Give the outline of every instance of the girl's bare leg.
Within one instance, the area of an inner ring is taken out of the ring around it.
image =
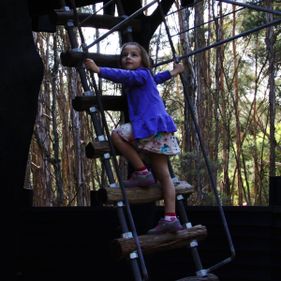
[[[123,140],[117,132],[112,132],[112,137],[111,135],[112,142],[118,151],[131,163],[135,170],[139,170],[139,169],[144,167],[145,165],[142,160],[140,156],[136,150],[135,151],[134,147],[127,142]]]
[[[168,158],[166,155],[151,153],[150,156],[152,164],[152,167],[156,177],[159,181],[163,190],[164,203],[165,205],[164,207],[165,213],[175,213],[176,209],[175,204],[175,188],[170,175],[168,165]]]

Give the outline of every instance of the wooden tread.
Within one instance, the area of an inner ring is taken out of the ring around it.
[[[117,25],[124,21],[124,17],[118,17],[104,14],[102,15],[87,13],[79,13],[77,14],[79,21],[79,23],[84,27],[89,27],[107,29],[111,29]],[[54,16],[56,23],[56,25],[66,25],[69,20],[73,20],[75,17],[73,11],[67,11],[59,9],[55,9],[54,12]],[[141,30],[141,21],[137,19],[130,19],[132,20],[126,22],[119,27],[118,31],[119,31],[123,30],[129,26],[133,28],[136,32]]]
[[[60,56],[61,63],[63,66],[70,67],[76,67],[80,64],[81,65],[86,57],[89,58],[93,59],[97,64],[102,65],[108,67],[118,67],[119,65],[120,56],[118,55],[101,54],[97,53],[87,53],[87,55],[84,53],[80,51],[76,50],[68,50],[66,51],[61,53]]]
[[[137,236],[139,237],[140,245],[144,254],[148,254],[157,252],[165,250],[169,250],[188,246],[188,243],[194,240],[201,240],[206,238],[207,234],[207,230],[205,226],[200,225],[196,225],[191,228],[180,231],[176,233],[166,233],[158,235],[147,234]],[[127,257],[132,252],[136,250],[136,246],[134,238],[120,238],[114,240],[112,244],[112,249],[114,257],[120,259]]]
[[[127,101],[126,103],[126,98],[123,96],[117,96],[103,95],[101,98],[104,110],[119,111],[125,111],[126,109]],[[82,111],[89,110],[89,108],[93,106],[97,106],[97,100],[96,96],[77,96],[72,100],[72,104],[73,108],[77,111]],[[93,144],[93,146],[95,145],[97,144]]]
[[[105,153],[110,152],[110,150],[109,145],[107,141],[101,141],[99,142],[90,142],[86,145],[85,150],[86,157],[90,159],[96,158],[101,156]]]
[[[134,187],[126,188],[126,193],[128,200],[131,204],[139,204],[153,202],[163,199],[162,191],[161,187],[159,183],[146,187]],[[108,203],[115,203],[123,200],[123,196],[120,188],[113,188],[107,187],[109,188],[105,188],[106,196]],[[180,181],[175,184],[176,194],[190,194],[194,191],[192,186],[188,183],[184,181]]]

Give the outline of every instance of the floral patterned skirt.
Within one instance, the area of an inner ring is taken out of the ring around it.
[[[147,138],[135,140],[133,136],[133,134],[132,127],[130,123],[125,123],[113,130],[116,132],[126,141],[130,143],[135,146],[138,150],[142,150],[150,152],[168,155],[175,155],[179,154],[180,150],[176,137],[171,133],[161,132]]]

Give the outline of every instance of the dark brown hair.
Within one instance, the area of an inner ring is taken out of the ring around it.
[[[124,49],[124,48],[130,45],[137,46],[135,47],[139,48],[142,61],[142,65],[145,67],[150,68],[151,66],[151,61],[147,51],[146,51],[144,47],[142,47],[139,43],[135,42],[126,42],[128,43],[124,43],[121,48],[120,61],[120,63],[121,65],[122,53]]]

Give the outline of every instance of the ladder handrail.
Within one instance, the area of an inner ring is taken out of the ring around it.
[[[231,255],[226,259],[207,269],[207,273],[208,272],[217,268],[224,264],[233,260],[235,256],[235,250],[230,232],[221,202],[218,193],[215,182],[214,176],[212,172],[211,167],[207,153],[203,144],[199,126],[196,119],[193,106],[189,96],[187,92],[187,81],[185,76],[180,72],[180,76],[183,87],[184,96],[188,106],[191,116],[199,142],[200,146],[205,162],[210,181],[212,190],[215,196],[216,201],[222,221],[224,230],[225,231]],[[173,56],[173,61],[178,64],[179,61],[171,36],[165,17],[160,1],[158,0],[158,3],[163,22],[166,30],[167,35],[172,52]]]
[[[139,258],[140,266],[142,275],[142,279],[138,270],[138,265],[136,262],[132,262],[132,263],[133,271],[136,281],[142,281],[139,279],[148,280],[148,274],[143,255],[138,235],[136,229],[130,207],[129,201],[126,194],[125,188],[118,170],[118,164],[114,147],[111,141],[110,134],[105,115],[101,98],[101,94],[96,84],[94,75],[92,72],[90,76],[91,77],[92,83],[97,100],[99,111],[101,118],[101,122],[103,125],[103,130],[105,131],[110,148],[111,153],[110,154],[116,174],[118,181],[119,186],[122,192],[125,208],[127,212],[127,215],[132,234],[136,245],[138,255],[132,253],[132,261],[137,257]],[[87,56],[88,50],[85,46],[85,43],[78,16],[75,4],[75,0],[71,0],[72,6],[73,6],[76,23],[79,30],[79,34],[81,38],[82,44],[84,51],[84,55]],[[123,214],[119,212],[120,218],[121,216],[120,222],[123,228],[127,232],[128,228],[125,220]],[[85,77],[86,70],[83,66],[83,78],[82,84],[88,92],[89,87]],[[73,29],[69,30],[68,31],[73,33]],[[118,207],[123,207],[123,202],[120,202],[122,206]],[[81,71],[78,73],[81,74]],[[112,174],[112,172],[109,173]],[[120,210],[120,208],[117,209]]]

